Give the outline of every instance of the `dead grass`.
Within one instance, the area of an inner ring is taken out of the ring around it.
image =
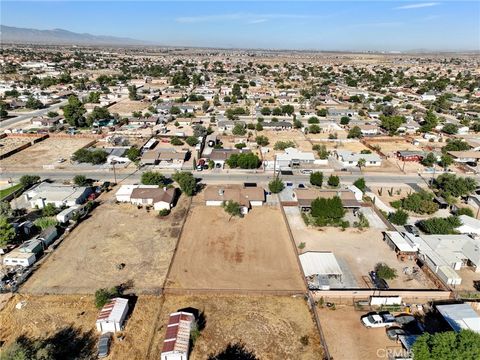
[[[130,204],[114,204],[114,190],[105,198],[101,198],[102,203],[91,215],[76,228],[72,232],[26,283],[22,289],[28,293],[92,293],[98,288],[115,286],[128,281],[133,281],[133,290],[142,293],[158,292],[162,286],[170,263],[188,203],[187,199],[181,198],[168,217],[159,219],[154,212],[149,213]],[[124,269],[119,270],[115,267],[121,263],[125,264]]]
[[[78,138],[74,137],[68,138],[54,138],[50,137],[31,146],[3,160],[2,161],[2,166],[9,168],[40,168],[44,165],[54,165],[57,167],[62,167],[69,166],[68,160],[75,151],[93,141],[93,139],[85,138]],[[61,158],[66,159],[67,162],[61,164],[56,161]]]
[[[225,348],[227,344],[241,342],[261,360],[266,359],[298,359],[307,360],[320,359],[322,355],[322,350],[313,320],[304,299],[287,297],[205,296],[167,296],[161,312],[160,321],[153,340],[154,347],[149,355],[149,359],[157,359],[163,344],[166,324],[170,313],[186,307],[192,307],[204,312],[206,320],[206,325],[195,345],[191,354],[190,360],[204,360],[211,354],[216,354]],[[309,337],[309,343],[306,347],[300,343],[300,337],[305,335]]]
[[[197,205],[191,208],[176,254],[167,286],[175,288],[194,289],[296,290],[303,290],[303,283],[293,249],[288,236],[287,229],[279,209],[265,206],[252,209],[244,218],[232,218],[220,207],[212,207]]]
[[[132,115],[132,112],[139,111],[143,111],[147,109],[150,105],[150,102],[140,101],[135,101],[127,99],[124,99],[113,105],[109,107],[109,108],[110,113],[117,113],[123,116],[128,116]]]

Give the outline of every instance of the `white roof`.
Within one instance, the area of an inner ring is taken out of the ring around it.
[[[399,251],[404,252],[414,252],[418,251],[418,247],[416,244],[412,243],[402,236],[399,232],[393,231],[386,231],[385,233],[391,240],[399,250]]]
[[[474,218],[466,215],[460,215],[459,218],[462,223],[463,224],[455,229],[461,233],[471,233],[480,234],[480,220]]]
[[[338,156],[342,158],[343,161],[348,161],[357,162],[358,160],[362,158],[366,161],[369,162],[380,162],[381,160],[380,156],[374,153],[368,154],[364,154],[343,150],[338,150],[336,151],[338,155]]]
[[[333,253],[331,252],[320,252],[311,251],[303,253],[299,256],[300,260],[305,276],[320,275],[342,275],[343,273]]]
[[[158,185],[141,185],[135,184],[137,185],[121,185],[117,192],[115,193],[116,197],[121,196],[131,196],[132,193],[134,189],[139,188],[158,188]]]
[[[285,149],[283,154],[278,154],[277,156],[277,160],[291,161],[292,160],[303,160],[314,161],[315,159],[314,154],[311,152],[303,152],[295,148],[290,147]]]
[[[120,323],[125,312],[125,309],[128,305],[128,299],[120,298],[114,298],[106,304],[102,309],[99,314],[97,318],[97,322],[111,322]]]
[[[466,330],[471,330],[475,332],[480,333],[480,315],[476,313],[470,305],[465,303],[460,304],[436,305],[437,310],[441,313],[444,318],[455,331]]]

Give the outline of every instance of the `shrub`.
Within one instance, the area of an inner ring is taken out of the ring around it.
[[[175,136],[171,138],[170,143],[175,146],[180,146],[184,144],[184,142],[179,138]]]
[[[363,178],[359,178],[352,184],[355,186],[363,192],[365,192],[366,186],[365,179]]]
[[[473,212],[470,208],[465,208],[459,208],[456,213],[457,216],[464,215],[471,216],[469,217],[474,217],[474,213]]]
[[[35,184],[39,181],[40,181],[40,177],[36,175],[23,175],[20,179],[19,181],[25,189]]]
[[[340,183],[340,180],[338,176],[334,175],[330,175],[327,182],[329,186],[336,187],[338,187]]]
[[[303,335],[305,336],[300,337],[300,343],[304,346],[308,346],[309,342],[309,336],[307,335]]]
[[[72,159],[80,163],[90,163],[96,165],[100,164],[104,164],[106,161],[108,156],[107,152],[102,149],[86,150],[88,149],[79,149],[73,154]]]
[[[164,217],[169,215],[171,211],[169,210],[171,209],[161,209],[159,212],[159,216]]]
[[[182,192],[188,196],[192,196],[196,193],[197,187],[197,183],[195,178],[191,172],[176,172],[176,173],[172,175],[172,179],[178,183]]]
[[[295,148],[296,146],[294,142],[292,141],[277,141],[274,145],[274,150],[284,150],[287,148],[291,148],[289,147]]]
[[[394,269],[390,267],[384,263],[376,263],[378,264],[374,267],[378,277],[385,280],[391,280],[396,278],[397,274],[396,269]]]
[[[55,217],[41,217],[43,218],[39,218],[34,221],[35,226],[36,226],[42,229],[43,230],[53,226],[55,226],[59,223],[58,222]]]
[[[258,156],[250,152],[251,153],[232,154],[226,161],[227,165],[231,168],[254,169],[258,168],[262,164]]]
[[[141,179],[141,183],[145,185],[155,185],[162,186],[166,184],[166,178],[160,173],[152,171],[147,171],[142,174]]]
[[[95,305],[98,309],[100,309],[112,298],[116,296],[120,295],[119,291],[117,287],[115,287],[110,289],[104,288],[98,289],[95,293],[95,297],[94,301]]]
[[[398,225],[404,225],[407,223],[408,219],[408,213],[402,210],[403,209],[399,209],[395,212],[391,213],[388,214],[388,220],[392,223]]]
[[[406,198],[402,199],[402,205],[403,209],[414,212],[418,214],[432,214],[438,211],[438,205],[433,201],[434,195],[424,190],[408,195]]]
[[[446,218],[433,218],[420,221],[418,224],[421,230],[429,234],[455,234],[458,232],[454,229],[462,225],[460,219],[456,216],[450,216]]]
[[[198,144],[198,140],[197,137],[193,136],[189,136],[188,138],[187,136],[186,143],[190,146],[194,146]]]
[[[278,178],[275,179],[269,182],[269,190],[273,193],[280,193],[284,188],[284,184],[282,180]]]
[[[314,172],[310,174],[310,183],[315,186],[321,187],[323,182],[323,173],[321,172]]]
[[[255,138],[256,143],[260,146],[267,146],[269,144],[269,140],[266,136],[260,135]]]
[[[91,184],[91,180],[86,177],[87,176],[81,175],[75,175],[73,179],[73,182],[78,186],[88,186]]]

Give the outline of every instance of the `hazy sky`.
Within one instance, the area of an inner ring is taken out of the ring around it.
[[[60,28],[76,32],[87,32],[92,34],[129,37],[167,45],[291,49],[352,50],[407,50],[418,49],[441,50],[480,50],[480,1],[389,1],[260,1],[143,1],[7,1],[1,0],[1,21],[3,25],[44,29]]]

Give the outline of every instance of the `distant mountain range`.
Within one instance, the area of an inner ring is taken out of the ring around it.
[[[111,36],[94,35],[86,33],[77,33],[61,29],[45,30],[22,28],[0,25],[0,35],[1,43],[33,44],[58,45],[147,45],[148,43],[144,41],[128,38],[115,37]]]

